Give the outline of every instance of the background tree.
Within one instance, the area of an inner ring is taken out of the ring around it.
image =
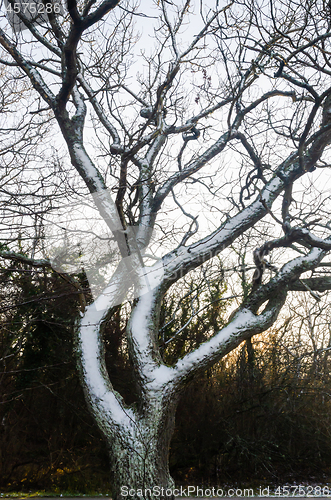
[[[306,481],[328,483],[330,456],[329,425],[330,417],[329,399],[330,368],[323,369],[331,362],[328,353],[329,335],[323,324],[329,314],[325,305],[309,303],[310,315],[303,305],[296,304],[296,314],[300,306],[300,315],[311,318],[315,324],[313,341],[307,339],[308,329],[297,327],[297,314],[287,319],[274,330],[246,342],[223,359],[205,374],[191,383],[180,400],[177,412],[176,427],[172,442],[171,469],[179,479],[187,484],[232,484],[234,480],[239,485],[259,486],[264,483],[271,485],[287,482],[299,484]]]
[[[328,167],[327,154],[331,140],[330,85],[330,7],[322,1],[218,4],[162,1],[149,4],[142,13],[135,4],[113,0],[78,2],[70,0],[62,9],[55,3],[35,18],[21,8],[11,26],[3,17],[0,32],[4,88],[15,78],[22,86],[18,99],[27,110],[22,127],[2,127],[6,138],[6,165],[12,148],[19,153],[12,172],[22,172],[21,187],[26,179],[43,187],[46,205],[49,199],[45,179],[55,186],[60,172],[65,172],[66,202],[38,211],[34,196],[28,196],[29,213],[11,213],[11,220],[17,218],[30,242],[29,255],[21,255],[20,240],[5,232],[2,256],[36,267],[50,266],[46,219],[61,229],[66,214],[75,217],[69,208],[72,200],[80,200],[86,216],[81,243],[76,241],[77,227],[65,231],[64,244],[51,259],[59,273],[64,262],[77,262],[85,255],[90,260],[86,241],[90,238],[96,249],[105,240],[110,268],[106,286],[89,306],[80,283],[74,281],[80,300],[81,313],[75,331],[79,368],[88,406],[109,445],[115,498],[120,498],[122,484],[136,489],[136,498],[156,495],[147,488],[173,486],[168,467],[169,444],[174,428],[174,416],[179,396],[185,385],[249,338],[273,326],[290,290],[305,291],[320,299],[315,290],[324,291],[330,287],[326,257],[331,248],[328,201],[329,195],[325,188]],[[236,310],[221,322],[206,322],[206,341],[186,344],[180,358],[167,361],[159,335],[161,306],[166,293],[188,274],[200,267],[208,272],[204,265],[222,252],[227,265],[222,275],[228,289],[240,294]],[[118,392],[106,369],[102,334],[115,311],[129,297],[131,301],[125,342],[135,385],[134,405]],[[154,45],[150,51],[139,46],[134,20],[142,30],[152,29]],[[87,224],[92,204],[107,227],[102,234]],[[28,158],[19,156],[34,129],[38,131]],[[237,289],[232,271],[239,254],[242,287]],[[101,274],[102,256],[98,256],[86,275]],[[42,132],[47,123],[54,138],[51,151]],[[23,115],[10,108],[6,118],[10,125]],[[64,159],[67,154],[80,179],[76,181]],[[9,216],[10,205],[4,207],[3,217]],[[8,9],[14,10],[14,0],[9,0]],[[47,168],[39,168],[45,155]],[[91,288],[97,290],[101,281]]]

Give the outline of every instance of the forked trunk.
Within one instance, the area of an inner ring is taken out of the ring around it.
[[[175,416],[180,390],[171,380],[172,371],[164,365],[159,366],[145,354],[149,350],[145,349],[133,363],[144,380],[140,385],[140,390],[136,404],[131,407],[127,406],[120,394],[115,391],[111,384],[105,364],[103,346],[100,332],[105,316],[104,310],[93,305],[88,307],[77,331],[77,341],[76,348],[79,371],[88,406],[108,444],[112,477],[112,500],[154,500],[172,499],[174,484],[169,472],[169,453],[170,441],[173,434]],[[142,320],[136,321],[140,327]],[[144,366],[140,358],[145,362]],[[147,369],[142,370],[141,366]]]

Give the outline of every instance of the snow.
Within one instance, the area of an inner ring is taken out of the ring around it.
[[[188,354],[182,359],[178,361],[175,367],[176,376],[181,376],[200,363],[205,359],[210,357],[224,347],[231,338],[235,337],[243,331],[254,328],[254,326],[260,326],[274,313],[271,309],[265,314],[257,316],[247,309],[243,309],[237,313],[232,321],[222,329],[219,333],[203,344],[195,351]],[[315,247],[310,252],[307,256],[301,256],[285,264],[278,276],[281,280],[284,275],[290,274],[297,268],[304,267],[305,264],[310,265],[316,264],[321,258],[325,251]],[[169,373],[165,372],[165,376],[169,376]]]
[[[269,203],[271,195],[278,191],[282,183],[282,182],[279,177],[274,177],[266,186],[263,191],[261,198],[265,203]]]
[[[307,256],[301,256],[296,258],[289,262],[284,265],[279,274],[279,276],[282,276],[290,273],[295,270],[295,268],[302,266],[305,264],[310,265],[308,264],[313,264],[317,261],[318,262],[322,256],[324,252],[324,251],[316,247],[311,250]]]
[[[84,379],[94,408],[97,408],[99,413],[106,414],[107,419],[111,418],[118,425],[130,426],[134,418],[132,411],[122,408],[121,402],[111,386],[105,366],[101,348],[102,340],[100,337],[100,327],[105,316],[109,310],[113,305],[121,302],[123,298],[123,293],[122,280],[125,269],[121,262],[112,278],[111,283],[97,299],[94,303],[87,307],[84,315],[81,320],[79,336],[80,346],[81,363],[84,371]]]
[[[123,231],[123,229],[116,206],[112,198],[109,190],[104,188],[105,187],[100,180],[98,176],[97,178],[99,183],[99,191],[92,193],[93,200],[95,204],[98,209],[101,205],[106,212],[108,216],[111,220],[111,231]],[[97,171],[91,162],[95,172]]]
[[[77,89],[78,88],[74,87],[73,92],[76,102],[76,113],[78,116],[85,115],[86,111],[86,107],[81,95]]]
[[[138,304],[136,306],[132,316],[132,327],[131,325],[132,334],[137,344],[138,350],[142,353],[149,348],[148,335],[149,337],[149,328],[152,320],[153,308],[155,300],[153,291],[149,291],[140,297]]]
[[[174,370],[164,365],[157,365],[152,356],[152,337],[154,333],[153,315],[156,299],[155,291],[152,290],[141,296],[132,316],[131,323],[131,331],[134,342],[134,346],[140,367],[141,373],[145,380],[149,391],[158,391],[168,384],[174,378],[175,374]]]
[[[321,238],[310,233],[308,229],[300,229],[301,233],[305,235],[309,236],[312,242],[313,243],[317,245],[321,244],[322,246],[326,245],[330,245],[330,249],[331,247],[331,240],[330,238],[326,239]]]
[[[166,136],[163,130],[165,126],[164,122],[161,118],[161,122],[159,128],[160,128],[160,132],[150,147],[145,157],[144,161],[149,170],[149,172],[148,179],[150,176],[150,174],[154,160],[157,154],[165,142],[166,140]],[[147,170],[146,171],[148,174]]]
[[[54,95],[46,84],[37,70],[29,65],[29,71],[31,75],[36,82],[42,90],[45,95],[45,96],[47,96],[46,102],[47,100],[50,102],[55,102],[55,95]]]
[[[166,366],[164,365],[160,365],[152,371],[151,376],[152,376],[154,380],[153,381],[149,386],[151,388],[157,389],[161,388],[166,385],[174,379],[175,373],[174,369]]]
[[[126,291],[127,291],[122,282],[119,284],[121,277],[115,276],[118,272],[122,276],[122,271],[118,269],[112,279],[110,283],[106,288],[97,298],[94,302],[94,306],[99,313],[111,309],[109,308],[122,303],[125,296]]]
[[[95,184],[100,191],[104,189],[104,186],[99,176],[98,177],[98,172],[96,168],[91,161],[83,147],[79,143],[75,143],[73,146],[74,153],[88,178],[94,180]]]
[[[252,217],[258,213],[261,209],[259,201],[255,201],[249,206],[240,212],[230,219],[230,221],[226,223],[221,229],[222,233],[227,231],[232,233],[233,232],[242,226]]]
[[[154,341],[154,321],[155,305],[158,299],[158,290],[164,278],[165,270],[169,273],[177,271],[191,260],[222,248],[251,223],[265,215],[265,208],[260,200],[270,204],[283,186],[282,180],[275,176],[265,187],[259,197],[250,205],[227,222],[210,236],[190,246],[178,249],[150,267],[142,266],[137,251],[121,260],[121,271],[109,286],[87,310],[82,322],[81,341],[82,365],[84,369],[87,385],[95,404],[100,407],[118,423],[129,426],[131,417],[112,389],[104,367],[101,353],[99,331],[103,317],[112,305],[120,303],[127,292],[134,285],[134,296],[139,298],[133,312],[130,324],[133,346],[138,363],[138,369],[146,384],[147,391],[158,392],[173,382],[189,373],[191,369],[225,349],[244,332],[253,331],[255,327],[260,327],[270,317],[271,312],[257,316],[247,309],[243,309],[236,314],[233,320],[209,340],[177,362],[174,368],[158,364],[153,357]],[[102,205],[112,217],[117,229],[121,228],[116,207],[109,193],[105,190],[94,166],[81,146],[76,143],[75,152],[87,175],[95,180],[100,189],[95,195],[96,206]],[[315,248],[306,256],[301,256],[285,265],[278,276],[289,274],[298,267],[318,261],[324,253],[321,249]],[[325,243],[325,240],[312,236],[316,242]],[[148,153],[153,154],[153,147]]]
[[[266,209],[262,201],[271,206],[273,199],[283,187],[283,182],[279,177],[275,176],[264,188],[256,200],[225,223],[211,235],[187,247],[182,247],[164,257],[165,272],[169,276],[183,269],[187,263],[200,256],[204,258],[209,252],[210,256],[223,250],[242,232],[255,222],[265,215]]]
[[[80,346],[81,350],[82,364],[84,371],[84,378],[93,402],[98,407],[105,411],[117,424],[129,426],[131,418],[127,411],[125,413],[115,394],[111,389],[110,383],[106,375],[102,371],[100,345],[101,340],[99,335],[100,323],[104,314],[96,309],[94,303],[87,308],[81,325],[80,334]]]
[[[237,214],[230,221],[225,223],[222,227],[217,230],[211,235],[187,247],[183,247],[169,254],[164,258],[164,262],[166,273],[169,274],[182,268],[184,264],[199,256],[210,254],[210,257],[215,254],[217,250],[221,251],[232,242],[236,232],[239,231],[247,225],[249,221],[259,217],[264,209],[258,199],[253,204]]]

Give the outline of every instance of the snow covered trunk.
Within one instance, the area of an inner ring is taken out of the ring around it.
[[[169,452],[171,439],[174,431],[176,409],[179,397],[179,392],[171,383],[167,386],[149,388],[150,384],[146,383],[145,391],[141,393],[129,428],[123,428],[117,433],[108,433],[107,439],[109,446],[112,480],[112,495],[115,500],[132,499],[173,499],[174,482],[169,474]]]
[[[129,407],[112,385],[105,365],[104,350],[102,340],[102,326],[107,320],[109,308],[105,306],[105,301],[115,297],[114,289],[119,290],[117,282],[121,283],[122,273],[113,276],[112,285],[92,304],[86,310],[77,327],[77,343],[78,365],[85,396],[91,412],[108,445],[112,479],[112,497],[116,499],[154,499],[171,498],[174,485],[169,473],[169,447],[174,428],[174,418],[179,395],[179,387],[171,382],[171,368],[158,365],[153,361],[148,342],[145,346],[143,338],[148,326],[152,327],[154,322],[151,312],[154,302],[152,293],[146,295],[138,301],[129,329],[129,344],[134,345],[133,363],[136,381],[140,389],[137,404]],[[134,341],[141,336],[139,345]]]
[[[136,424],[134,435],[123,433],[114,439],[109,438],[109,449],[112,478],[112,498],[118,500],[129,499],[169,499],[173,497],[174,483],[169,472],[169,446],[174,427],[174,420],[171,416],[165,420],[163,414],[157,415],[154,411],[151,416]]]

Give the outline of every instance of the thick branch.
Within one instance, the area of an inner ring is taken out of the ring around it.
[[[326,276],[324,277],[316,277],[304,279],[293,282],[289,285],[289,291],[301,291],[305,292],[310,289],[314,291],[317,291],[322,293],[331,290],[331,277]]]
[[[104,348],[102,340],[102,328],[112,308],[123,301],[127,290],[123,285],[123,274],[127,271],[122,262],[113,276],[110,284],[94,303],[88,306],[84,315],[77,326],[77,351],[79,358],[80,373],[83,386],[92,412],[106,436],[114,436],[123,426],[128,430],[135,421],[134,412],[126,407],[122,397],[114,390],[109,378],[105,365]]]
[[[199,348],[178,361],[174,368],[175,372],[174,379],[176,384],[181,384],[194,373],[204,370],[216,362],[246,339],[269,328],[275,321],[284,303],[291,281],[296,282],[302,273],[315,268],[325,255],[325,250],[314,248],[308,255],[297,258],[285,264],[277,276],[251,293],[223,329],[208,341],[201,344]],[[263,311],[257,315],[258,310],[267,300],[268,302]],[[325,240],[325,243],[330,243],[330,240]]]
[[[118,152],[122,152],[122,148],[119,148],[120,140],[118,133],[114,126],[110,123],[101,107],[101,106],[95,97],[93,91],[85,80],[82,75],[78,75],[77,79],[84,90],[90,101],[100,121],[104,126],[111,136],[114,142],[112,146],[114,148],[116,147],[115,153]]]
[[[17,261],[22,263],[27,264],[33,267],[40,268],[51,268],[51,263],[49,259],[33,259],[17,253],[8,251],[1,251],[0,254],[0,258]]]
[[[57,97],[57,99],[60,109],[64,108],[68,100],[76,81],[79,71],[77,57],[77,46],[84,31],[102,19],[106,14],[117,6],[120,0],[105,0],[96,11],[84,18],[79,14],[75,0],[68,0],[68,10],[73,20],[73,24],[68,37],[63,47],[62,73],[63,77],[62,86]]]
[[[22,70],[26,73],[30,80],[33,86],[50,107],[54,108],[55,102],[55,97],[54,95],[44,81],[39,72],[24,59],[13,43],[9,40],[4,31],[0,27],[0,43],[4,48],[13,58]]]

